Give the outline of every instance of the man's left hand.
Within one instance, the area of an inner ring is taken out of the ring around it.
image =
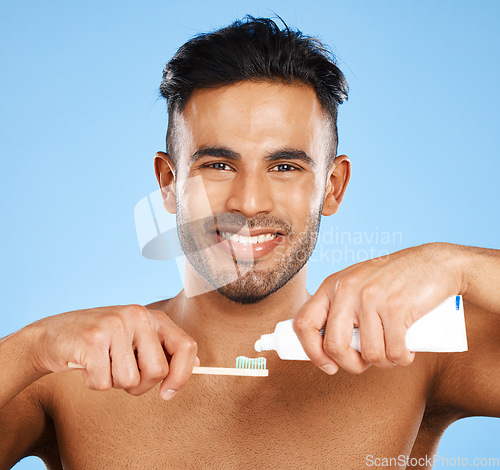
[[[306,353],[313,363],[329,374],[333,374],[341,367],[351,373],[360,374],[372,364],[379,367],[408,366],[413,360],[415,355],[406,348],[405,337],[408,328],[417,320],[436,307],[447,298],[463,292],[463,278],[455,245],[440,243],[432,243],[402,250],[389,255],[356,264],[326,278],[317,291],[302,308],[294,320],[294,329]],[[350,347],[353,327],[359,327],[361,347],[361,354]],[[326,323],[324,338],[319,331]]]

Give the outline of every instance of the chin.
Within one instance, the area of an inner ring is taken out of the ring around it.
[[[269,294],[262,295],[260,296],[249,293],[249,295],[241,295],[237,296],[224,292],[220,289],[218,289],[218,292],[225,296],[225,297],[233,302],[237,303],[241,305],[249,305],[256,304],[266,298]]]
[[[228,292],[224,289],[220,288],[222,289],[218,289],[218,292],[225,297],[233,302],[237,303],[241,305],[247,305],[256,304],[260,302],[270,295],[272,293],[267,293],[260,295],[252,292],[242,293],[238,293]]]
[[[297,273],[284,273],[279,280],[274,275],[268,275],[265,279],[252,276],[244,276],[236,281],[218,288],[217,291],[222,295],[234,302],[243,305],[256,304],[281,289]]]

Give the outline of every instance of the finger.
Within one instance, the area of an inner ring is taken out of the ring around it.
[[[170,399],[185,385],[191,376],[195,361],[197,352],[197,346],[195,341],[181,329],[172,322],[162,322],[158,330],[159,337],[165,350],[171,357],[168,374],[160,388],[160,395],[165,399]]]
[[[169,366],[170,367],[168,376],[166,378],[162,383],[160,387],[160,395],[162,398],[167,400],[173,398],[182,387],[186,384],[190,377],[191,377],[194,365],[194,356],[196,353],[190,345],[186,347],[183,347],[173,354]]]
[[[87,355],[86,359],[82,360],[81,362],[84,367],[83,374],[84,382],[88,389],[103,391],[111,389],[113,385],[111,371],[111,363],[109,353],[109,347],[101,347],[103,348],[95,349]]]
[[[112,338],[110,352],[112,377],[113,381],[113,387],[121,389],[130,389],[138,386],[140,382],[140,376],[132,342],[132,338],[121,334]]]
[[[338,365],[348,372],[354,374],[358,374],[363,372],[368,368],[370,364],[364,361],[360,353],[350,347],[352,340],[353,328],[356,322],[357,322],[355,308],[350,298],[336,295],[332,300],[329,317],[327,322],[323,344],[323,349],[328,356],[335,360]]]
[[[385,353],[389,361],[396,365],[407,366],[413,362],[415,356],[415,352],[410,352],[407,348],[405,339],[407,331],[405,323],[400,320],[383,319],[385,338]]]
[[[303,305],[293,322],[293,327],[306,354],[316,366],[320,368],[325,372],[331,375],[337,372],[338,366],[334,360],[326,354],[323,348],[323,338],[320,333],[320,331],[327,321],[330,304],[330,300],[325,288],[320,287],[316,293]]]
[[[169,369],[169,365],[162,345],[155,331],[146,331],[136,332],[136,337],[135,341],[137,353],[137,363],[139,368],[140,380],[140,384],[136,387],[127,389],[127,392],[133,395],[140,395],[148,391],[161,381],[168,375]]]
[[[360,337],[361,355],[365,361],[378,367],[393,367],[393,363],[386,357],[385,341],[384,336],[384,327],[381,318],[374,309],[365,310],[359,314],[360,320],[360,325],[359,329]]]

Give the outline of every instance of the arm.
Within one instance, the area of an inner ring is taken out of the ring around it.
[[[160,397],[169,399],[184,386],[190,377],[196,361],[196,343],[161,311],[151,310],[139,305],[127,305],[74,311],[42,319],[3,339],[0,343],[0,411],[0,469],[7,468],[21,458],[31,453],[43,437],[47,424],[37,391],[37,380],[48,374],[69,371],[68,361],[82,365],[85,385],[92,390],[107,390],[111,388],[121,388],[133,395],[144,394],[161,381]]]
[[[8,469],[21,459],[29,455],[43,435],[46,425],[45,414],[39,403],[36,391],[36,383],[32,383],[44,375],[33,368],[29,358],[30,331],[25,328],[0,341],[0,426],[2,436],[0,440],[0,469]]]
[[[500,417],[500,315],[493,313],[471,304],[465,304],[464,309],[466,319],[469,351],[461,353],[436,355],[437,372],[434,380],[434,384],[428,400],[432,404],[436,404],[439,408],[451,410],[459,418],[470,416],[487,416]]]
[[[0,410],[15,396],[29,385],[50,372],[38,370],[34,367],[31,354],[35,337],[33,329],[28,326],[0,340],[0,369],[1,373],[0,400]]]
[[[442,407],[456,410],[460,417],[473,416],[489,416],[500,417],[500,250],[471,247],[456,246],[457,255],[461,261],[462,269],[462,294],[465,302],[464,307],[469,349],[466,353],[441,355],[437,358],[438,372],[430,399]]]
[[[468,247],[455,245],[457,253],[461,260],[462,268],[462,293],[464,300],[481,308],[495,313],[500,314],[500,250],[496,250],[476,247]]]

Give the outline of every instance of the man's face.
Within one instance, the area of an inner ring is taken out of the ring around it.
[[[189,262],[208,283],[233,301],[244,303],[257,302],[282,287],[304,266],[315,246],[327,179],[327,163],[333,138],[329,123],[312,88],[304,86],[249,81],[221,88],[195,91],[176,121],[177,148],[176,163],[176,205],[180,240]],[[236,279],[232,275],[236,268],[238,275]]]

